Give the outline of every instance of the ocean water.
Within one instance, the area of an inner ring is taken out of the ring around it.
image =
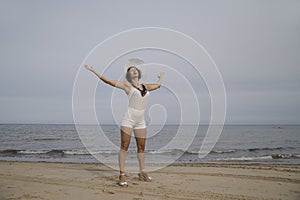
[[[241,164],[245,163],[274,164],[300,164],[300,125],[225,125],[221,135],[212,150],[203,158],[199,158],[199,150],[201,146],[208,127],[207,125],[193,126],[166,125],[162,127],[158,126],[152,126],[148,127],[148,136],[146,144],[146,163],[164,164],[179,163],[237,163]],[[79,133],[74,125],[65,124],[0,124],[0,160],[5,161],[19,161],[62,162],[91,163],[117,163],[120,135],[119,127],[114,125],[101,125],[104,135],[100,135],[98,130],[99,126],[86,125],[81,127]],[[136,146],[134,137],[133,136],[131,142],[127,156],[126,163],[137,163],[136,154]],[[196,130],[195,135],[191,134],[192,130]],[[179,128],[184,134],[178,134]],[[189,148],[181,148],[184,146]]]

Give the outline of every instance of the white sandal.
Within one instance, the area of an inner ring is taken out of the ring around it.
[[[141,173],[138,173],[139,179],[140,180],[148,182],[151,182],[152,180],[152,178],[148,176],[143,175],[141,170]]]
[[[119,186],[126,187],[128,186],[128,184],[125,180],[123,183],[120,179],[118,182],[118,184]],[[125,176],[125,174],[123,173],[121,174],[119,175],[121,176]],[[119,176],[119,178],[120,178],[120,177]]]

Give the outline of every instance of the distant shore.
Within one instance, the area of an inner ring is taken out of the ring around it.
[[[138,181],[136,173],[127,173],[127,180],[130,187],[124,188],[117,186],[118,171],[101,164],[56,163],[38,162],[12,162],[0,161],[0,199],[107,199],[128,199],[132,200],[145,199],[257,199],[300,199],[300,165],[244,164],[180,164],[170,165],[162,169],[150,173],[153,179],[153,183]]]

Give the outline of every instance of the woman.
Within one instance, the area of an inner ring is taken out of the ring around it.
[[[128,186],[125,175],[125,165],[126,153],[128,149],[130,142],[132,131],[133,130],[137,145],[137,156],[139,164],[140,173],[138,173],[139,179],[146,181],[151,181],[151,176],[150,178],[145,170],[145,158],[144,154],[146,138],[146,126],[144,118],[144,114],[148,100],[149,96],[149,91],[155,90],[160,88],[162,81],[164,73],[162,72],[159,74],[157,84],[140,84],[139,81],[142,75],[140,70],[135,66],[131,66],[127,69],[126,76],[126,80],[122,81],[114,80],[110,80],[96,72],[94,68],[88,65],[85,65],[86,69],[90,70],[92,72],[104,82],[112,86],[123,90],[128,96],[129,103],[127,112],[125,113],[120,127],[121,137],[121,142],[119,154],[118,159],[120,171],[119,179],[118,184],[121,186]]]

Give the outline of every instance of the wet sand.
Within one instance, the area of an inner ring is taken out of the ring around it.
[[[233,199],[300,199],[300,166],[296,165],[263,165],[209,164],[171,165],[162,169],[150,173],[154,182],[145,182],[138,180],[136,173],[127,173],[127,180],[129,185],[126,189],[117,185],[118,171],[111,169],[104,165],[100,164],[47,163],[39,162],[0,162],[0,199],[6,199],[10,200],[21,199],[61,199],[66,200],[83,199],[87,200],[91,199],[108,199],[119,200],[127,199],[131,200],[176,199],[223,199],[221,200]]]

